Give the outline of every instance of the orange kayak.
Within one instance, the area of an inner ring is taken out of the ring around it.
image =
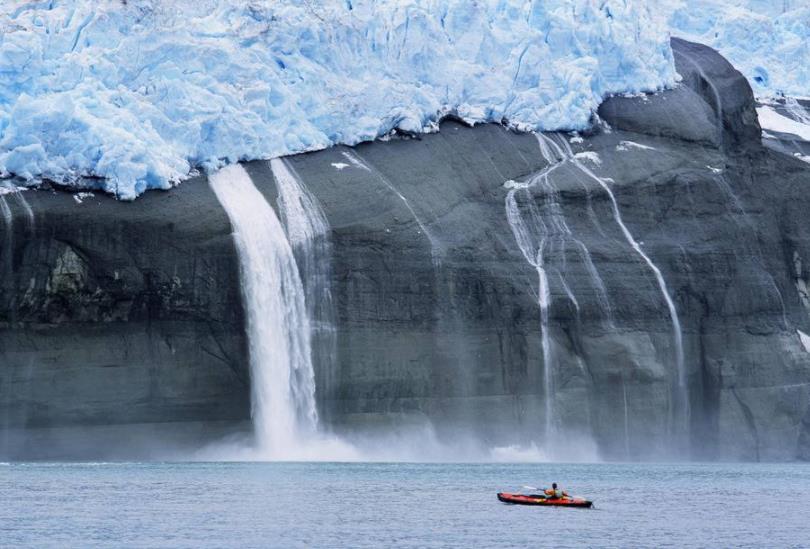
[[[593,502],[580,498],[563,498],[559,499],[546,497],[541,495],[528,495],[504,493],[498,493],[497,496],[500,501],[505,503],[526,505],[545,506],[573,507],[578,508],[590,508]]]

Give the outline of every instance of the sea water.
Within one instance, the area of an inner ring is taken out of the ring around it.
[[[108,464],[0,464],[0,547],[15,547],[582,547],[807,547],[810,543],[810,464],[392,464],[269,463],[116,463]],[[594,510],[514,506],[497,502],[497,491],[529,491],[555,481],[569,492],[595,500]]]

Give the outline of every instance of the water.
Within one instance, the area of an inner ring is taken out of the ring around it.
[[[553,158],[544,147],[545,143],[542,137],[538,139],[541,151],[548,164],[541,172],[525,183],[509,182],[509,189],[505,200],[506,216],[514,237],[525,259],[536,270],[538,279],[537,298],[540,314],[541,346],[543,359],[545,431],[545,438],[548,442],[554,436],[556,415],[554,404],[553,359],[550,334],[549,309],[551,302],[550,288],[544,259],[544,255],[549,229],[543,217],[536,209],[531,194],[526,204],[530,214],[525,217],[517,201],[517,193],[521,191],[525,192],[532,188],[562,165]]]
[[[330,228],[325,215],[318,201],[308,190],[296,171],[284,159],[274,159],[269,162],[276,182],[279,210],[286,233],[295,255],[304,289],[307,314],[309,322],[313,367],[318,366],[317,392],[321,395],[331,395],[336,383],[336,351],[337,337],[335,321],[335,311],[331,288],[331,274],[332,246],[329,238]]]
[[[567,158],[578,170],[589,178],[598,183],[608,196],[611,204],[614,220],[619,227],[626,241],[638,256],[642,259],[654,276],[666,305],[672,323],[676,373],[676,383],[674,387],[673,425],[675,434],[684,435],[688,430],[690,413],[689,408],[688,383],[684,355],[682,330],[676,307],[670,295],[668,287],[661,271],[648,255],[643,250],[624,222],[615,196],[606,180],[596,175],[576,158],[567,142],[561,140],[562,144],[565,148]]]
[[[549,310],[551,303],[546,248],[550,243],[559,242],[562,248],[562,257],[565,258],[565,243],[571,241],[575,244],[594,287],[608,323],[612,324],[611,308],[606,289],[586,246],[572,235],[559,202],[557,190],[551,179],[555,171],[566,165],[571,165],[588,178],[598,183],[609,197],[614,221],[620,229],[626,242],[647,266],[654,276],[667,308],[672,323],[676,379],[673,385],[673,424],[678,435],[687,432],[689,421],[689,404],[687,379],[683,348],[682,330],[677,311],[662,273],[650,257],[645,253],[624,222],[615,196],[606,180],[598,176],[578,160],[566,140],[562,138],[556,140],[539,133],[537,137],[540,152],[547,164],[545,168],[525,182],[507,182],[506,215],[515,239],[523,255],[538,273],[538,301],[541,319],[541,339],[544,367],[544,391],[547,437],[553,434],[556,414],[554,407],[554,360],[549,332]],[[539,211],[529,190],[540,187],[544,192],[543,210]],[[577,303],[564,280],[565,264],[559,276],[567,296]],[[527,201],[522,205],[517,201],[518,193],[526,193]]]
[[[399,198],[412,216],[419,227],[419,233],[424,235],[430,244],[431,256],[434,266],[438,266],[441,262],[443,253],[443,249],[436,238],[429,229],[426,223],[419,217],[409,201],[393,184],[385,175],[360,156],[359,152],[355,151],[344,151],[342,154],[353,166],[373,174],[385,187]]]
[[[689,56],[681,51],[673,50],[673,53],[685,60],[695,69],[705,83],[712,91],[715,105],[714,106],[716,117],[715,125],[718,136],[718,141],[722,147],[723,143],[723,120],[722,103],[720,95],[714,83],[706,74],[700,65]]]
[[[404,547],[807,547],[806,519],[810,511],[810,465],[792,464],[572,465],[432,464],[173,463],[169,464],[28,464],[0,465],[0,539],[5,547],[351,547],[355,548]],[[595,510],[549,509],[505,505],[496,501],[495,492],[542,486],[555,481],[571,493],[595,500]]]
[[[271,459],[281,459],[300,455],[302,438],[316,430],[318,420],[315,399],[315,384],[311,356],[310,330],[305,303],[305,294],[291,246],[275,212],[255,186],[242,165],[232,165],[210,176],[210,184],[232,223],[239,257],[241,277],[247,316],[252,395],[252,413],[256,442],[262,456]]]

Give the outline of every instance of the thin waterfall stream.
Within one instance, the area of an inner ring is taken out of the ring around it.
[[[425,236],[429,243],[431,256],[434,267],[438,267],[441,262],[443,250],[438,241],[432,233],[425,222],[421,219],[412,206],[410,202],[394,185],[385,175],[361,157],[358,151],[344,151],[342,154],[353,166],[373,174],[385,187],[399,198],[412,216],[419,227],[419,232]]]
[[[579,311],[579,302],[565,280],[566,263],[565,259],[567,242],[573,242],[594,288],[606,319],[611,322],[611,308],[605,287],[586,246],[574,236],[568,225],[559,202],[559,198],[550,176],[569,161],[547,136],[537,134],[538,146],[547,166],[525,182],[508,181],[504,184],[508,189],[505,204],[507,219],[519,248],[527,261],[537,271],[537,300],[540,311],[541,344],[543,360],[543,383],[545,423],[545,437],[549,439],[555,436],[558,420],[555,405],[555,382],[554,377],[555,359],[550,332],[550,308],[552,300],[547,261],[547,253],[557,251],[557,245],[562,256],[562,269],[556,269],[563,291],[575,308]],[[544,191],[544,202],[539,209],[535,204],[530,191],[538,187]],[[525,215],[518,201],[519,193],[525,194]]]
[[[662,273],[655,263],[643,250],[623,221],[617,200],[608,183],[604,178],[600,178],[575,157],[568,143],[562,140],[566,155],[574,166],[591,179],[598,183],[607,194],[610,200],[614,219],[627,242],[653,273],[658,286],[667,307],[672,326],[677,377],[675,389],[675,400],[673,412],[673,418],[676,428],[687,432],[690,419],[690,408],[688,390],[688,383],[684,357],[682,328],[674,302]]]
[[[689,421],[689,403],[687,378],[684,358],[682,329],[676,308],[661,270],[643,250],[623,221],[616,197],[605,179],[596,175],[578,159],[565,139],[556,140],[543,134],[537,134],[540,153],[549,165],[524,182],[507,181],[506,211],[508,222],[518,245],[527,262],[535,268],[538,278],[538,304],[540,308],[541,338],[543,360],[546,436],[553,436],[556,422],[554,378],[555,359],[550,336],[550,321],[551,291],[549,287],[548,266],[548,249],[559,243],[564,258],[566,241],[574,242],[593,285],[607,321],[612,324],[610,305],[606,289],[585,245],[574,237],[565,219],[556,188],[551,178],[552,174],[565,165],[570,165],[600,186],[609,197],[613,219],[619,228],[625,241],[642,260],[652,273],[665,303],[671,322],[676,374],[673,391],[672,421],[677,430],[687,432]],[[538,208],[530,192],[534,187],[543,190],[544,204]],[[564,272],[558,272],[564,290],[578,309],[578,303],[565,281]],[[522,211],[517,195],[522,192],[527,199]]]
[[[329,224],[319,202],[308,190],[298,174],[286,160],[278,158],[269,162],[275,180],[278,193],[277,203],[283,225],[297,261],[300,275],[304,288],[307,315],[309,322],[312,360],[316,373],[318,394],[330,396],[336,385],[336,349],[337,337],[334,304],[331,288],[331,268],[332,248],[329,236]]]

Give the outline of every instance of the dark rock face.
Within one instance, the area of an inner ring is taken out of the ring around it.
[[[80,204],[71,194],[41,191],[2,196],[12,214],[0,256],[3,273],[0,289],[0,441],[4,442],[2,456],[18,457],[102,456],[128,446],[133,433],[124,429],[117,437],[112,425],[137,424],[142,432],[158,434],[156,442],[170,447],[174,438],[196,431],[184,422],[217,422],[246,418],[250,406],[238,269],[227,217],[203,181],[175,193],[147,195],[142,203],[123,204],[104,196],[85,197]],[[103,433],[102,444],[90,434]],[[183,425],[169,435],[173,423]],[[28,217],[24,204],[28,203],[33,215]],[[89,436],[90,448],[81,444]]]
[[[745,80],[711,49],[674,40],[682,87],[662,94],[607,100],[598,113],[613,129],[596,131],[584,140],[555,135],[556,144],[569,144],[583,166],[609,181],[623,222],[663,275],[682,327],[690,409],[686,439],[673,444],[673,388],[676,376],[673,324],[652,270],[626,241],[605,188],[571,161],[555,171],[547,184],[516,194],[519,207],[550,223],[551,212],[564,221],[571,235],[547,243],[544,263],[549,282],[549,339],[553,362],[555,424],[563,431],[593,438],[604,458],[655,458],[679,450],[696,459],[810,459],[810,348],[804,347],[799,331],[810,335],[810,228],[806,225],[808,165],[761,146],[753,96]],[[335,372],[317,371],[322,414],[339,430],[428,417],[442,435],[465,429],[490,445],[542,439],[545,419],[544,370],[537,272],[518,247],[505,208],[510,181],[524,182],[548,166],[533,135],[517,134],[493,125],[472,129],[447,121],[439,134],[299,155],[288,160],[321,205],[332,228],[332,284],[338,340]],[[127,454],[130,439],[196,445],[225,431],[243,428],[249,417],[247,356],[237,260],[227,219],[202,177],[165,193],[152,193],[129,205],[98,196],[78,204],[70,194],[44,191],[22,193],[34,212],[31,224],[17,195],[4,195],[13,220],[0,249],[4,275],[0,282],[0,456],[99,455],[98,440],[105,440],[106,450]],[[256,185],[275,206],[275,182],[265,162],[246,165]],[[75,433],[90,429],[84,453],[52,442],[83,439]],[[359,157],[370,169],[359,169],[345,155]]]

